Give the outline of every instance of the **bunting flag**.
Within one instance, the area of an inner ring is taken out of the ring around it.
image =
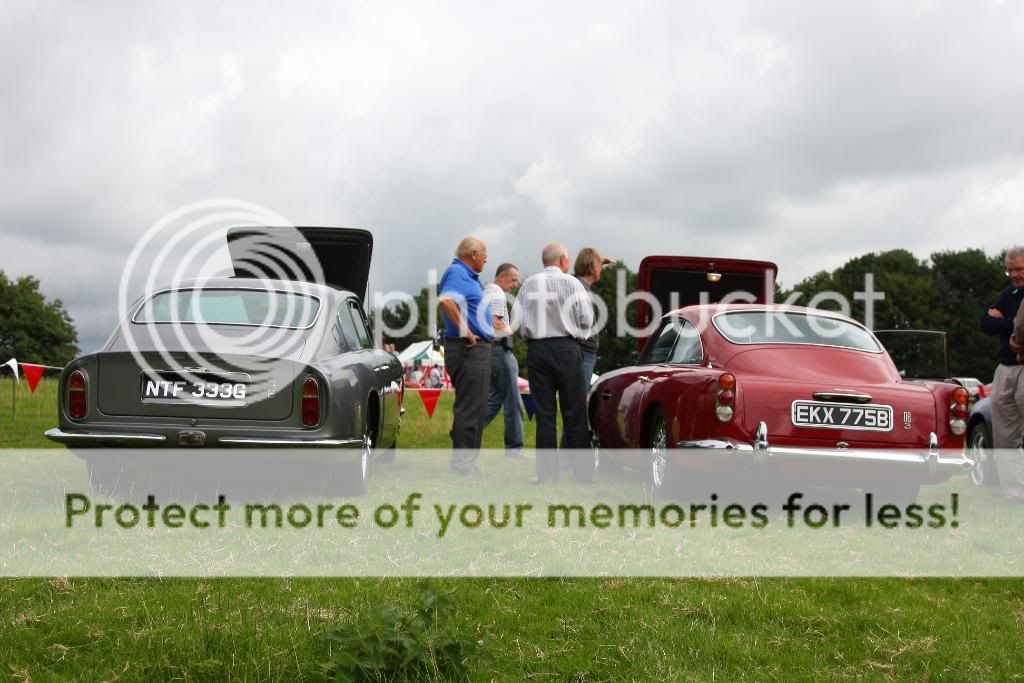
[[[428,417],[432,418],[432,416],[441,393],[443,389],[420,389],[418,392],[426,410]]]
[[[529,421],[533,419],[535,412],[535,406],[534,401],[531,394],[527,393],[522,393],[521,396]]]
[[[0,367],[6,366],[11,368],[14,375],[16,381],[18,381],[19,377],[18,363],[17,363],[16,359],[12,358],[1,366]]]
[[[47,366],[25,363],[20,363],[21,369],[30,388],[30,392],[34,393],[39,381]]]

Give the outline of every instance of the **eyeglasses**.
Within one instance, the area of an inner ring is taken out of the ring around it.
[[[1024,273],[1024,268],[1008,268],[1005,272],[1006,275],[1009,276],[1013,274],[1020,274]]]

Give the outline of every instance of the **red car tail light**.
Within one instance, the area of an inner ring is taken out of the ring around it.
[[[724,373],[719,377],[716,398],[715,416],[721,422],[728,422],[734,417],[734,412],[736,377],[730,373]]]
[[[309,377],[304,382],[302,388],[301,413],[302,425],[310,427],[316,426],[320,420],[320,391],[319,384],[316,379]]]
[[[964,387],[957,387],[953,393],[949,411],[949,421],[950,429],[953,434],[958,436],[963,435],[966,431],[967,420],[969,413],[968,407],[969,393]]]
[[[87,412],[87,391],[85,374],[80,370],[75,370],[69,376],[67,384],[67,404],[69,417],[73,419],[85,419]]]

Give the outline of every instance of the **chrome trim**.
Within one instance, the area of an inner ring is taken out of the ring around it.
[[[928,450],[924,451],[913,449],[854,449],[770,446],[768,439],[766,422],[761,421],[750,443],[737,442],[730,439],[683,440],[676,443],[676,448],[710,450],[749,455],[754,463],[760,464],[773,459],[803,459],[824,461],[869,462],[891,463],[922,467],[926,470],[929,477],[934,477],[941,472],[949,475],[968,471],[974,467],[974,461],[962,454],[954,456],[943,456],[939,449],[937,436],[933,431],[929,436]]]
[[[349,439],[296,439],[241,437],[219,437],[216,441],[220,444],[234,446],[271,447],[276,446],[303,447],[323,447],[362,446],[364,442],[363,438]]]
[[[298,292],[279,289],[269,289],[254,287],[239,287],[219,286],[206,288],[193,286],[184,288],[165,288],[150,294],[137,305],[130,319],[130,323],[141,325],[158,324],[225,325],[243,327],[261,327],[275,329],[307,330],[313,328],[317,323],[324,307],[322,298],[318,295],[303,291]],[[252,291],[310,297],[316,300],[318,305],[315,316],[309,325],[300,327],[296,326],[272,325],[249,323],[216,322],[206,321],[141,321],[135,320],[138,314],[148,301],[161,294],[176,291]]]
[[[701,349],[701,360],[695,363],[671,363],[667,362],[659,363],[646,363],[643,358],[638,358],[637,365],[654,365],[674,367],[695,367],[703,365],[703,360],[706,355],[706,351],[700,331],[697,325],[681,314],[670,313],[663,316],[662,321],[666,318],[673,318],[670,324],[678,320],[684,324],[692,327]],[[669,354],[670,358],[675,348],[679,341],[680,335],[677,331],[677,335]],[[644,351],[646,352],[648,348],[645,344]],[[661,332],[660,326],[656,332]]]
[[[781,310],[766,307],[761,309],[756,308],[727,311],[721,311],[712,316],[712,324],[721,337],[731,344],[742,346],[756,346],[760,345],[769,346],[810,346],[826,348],[836,348],[853,351],[876,354],[886,354],[885,347],[878,340],[870,329],[853,319],[838,315],[828,315],[827,310],[813,313]],[[789,313],[796,315],[804,315],[808,317],[818,317],[841,321],[850,323],[866,331],[880,348],[876,351],[832,344],[819,344],[808,342],[738,342],[731,339],[723,332],[716,322],[717,318],[726,315],[744,313],[749,312],[766,312]]]
[[[873,397],[870,395],[841,390],[834,390],[832,391],[818,391],[813,394],[814,399],[824,402],[840,402],[844,400],[848,400],[857,403],[870,403]]]
[[[56,442],[69,445],[82,444],[93,444],[100,442],[118,443],[124,445],[139,445],[166,442],[166,436],[158,434],[116,433],[108,432],[66,432],[58,428],[51,428],[43,434],[49,439]]]

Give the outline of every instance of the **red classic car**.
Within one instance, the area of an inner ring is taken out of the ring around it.
[[[588,411],[601,464],[642,468],[654,489],[664,489],[672,480],[699,479],[699,472],[768,471],[789,480],[859,487],[868,481],[883,482],[887,493],[914,498],[921,483],[935,483],[972,467],[962,453],[966,425],[968,392],[953,382],[904,380],[881,344],[867,327],[845,316],[822,310],[766,303],[766,296],[774,286],[775,265],[767,262],[651,256],[641,264],[639,282],[668,312],[644,345],[637,364],[605,374],[591,388]],[[649,305],[640,314],[641,326],[651,317]],[[751,303],[709,303],[726,298]],[[695,300],[706,303],[678,306]]]

